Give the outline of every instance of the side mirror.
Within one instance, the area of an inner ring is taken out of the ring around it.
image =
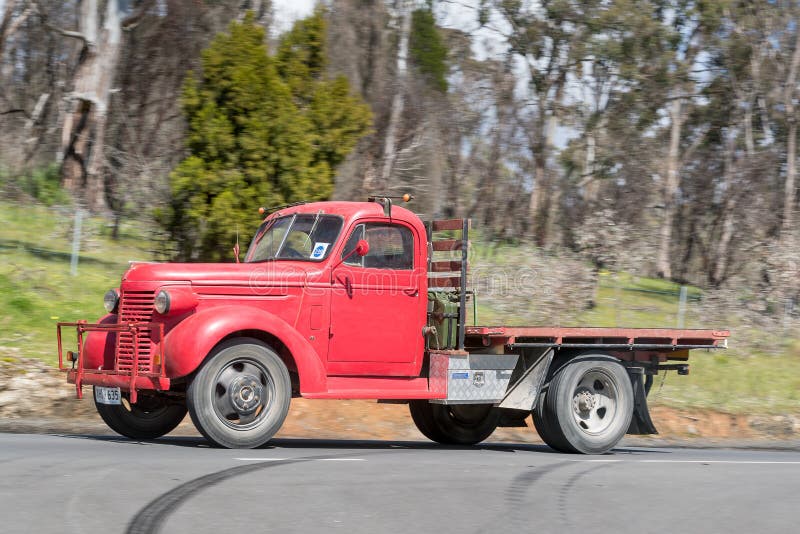
[[[369,243],[365,240],[362,239],[357,242],[354,252],[358,255],[362,257],[367,255],[369,251]]]
[[[354,255],[357,255],[362,257],[368,254],[369,250],[369,245],[366,240],[361,239],[357,243],[355,248],[342,257],[339,261],[335,263],[333,267],[334,269],[341,265],[345,261]]]

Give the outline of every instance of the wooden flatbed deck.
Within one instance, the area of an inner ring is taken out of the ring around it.
[[[675,357],[683,359],[689,349],[708,349],[727,348],[728,330],[625,328],[582,327],[522,327],[500,326],[467,326],[465,330],[465,343],[467,347],[486,347],[502,345],[512,348],[546,348],[567,349],[600,348],[617,352],[658,353],[681,352]]]

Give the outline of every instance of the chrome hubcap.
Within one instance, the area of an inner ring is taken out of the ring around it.
[[[578,427],[587,434],[599,434],[605,431],[613,424],[617,411],[618,392],[616,383],[611,376],[600,370],[594,370],[586,373],[576,386],[572,397],[573,418]]]
[[[268,407],[275,394],[275,386],[268,371],[259,362],[248,359],[240,359],[227,364],[215,377],[215,394],[213,400],[213,407],[220,420],[230,427],[237,430],[247,430],[259,424],[266,416],[269,411]]]
[[[256,410],[261,403],[262,392],[263,390],[262,385],[258,382],[254,376],[246,375],[235,379],[231,385],[229,392],[233,406],[239,414],[249,414]]]

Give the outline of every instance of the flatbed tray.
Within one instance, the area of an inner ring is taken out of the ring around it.
[[[725,330],[645,328],[583,327],[467,326],[465,332],[467,346],[478,341],[485,346],[488,342],[493,345],[500,343],[521,347],[549,347],[566,348],[599,347],[612,349],[643,350],[667,350],[713,348],[726,348],[729,331]]]

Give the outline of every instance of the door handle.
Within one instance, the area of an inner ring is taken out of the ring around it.
[[[348,298],[352,298],[353,294],[353,290],[351,281],[348,275],[345,278],[345,284],[344,282],[346,293],[348,297]]]
[[[406,295],[411,297],[415,297],[419,294],[419,290],[416,288],[411,288],[409,289],[404,289],[403,291]]]

